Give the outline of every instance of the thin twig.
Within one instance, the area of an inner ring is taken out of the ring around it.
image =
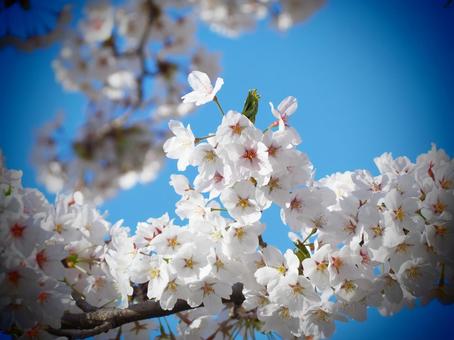
[[[223,117],[225,115],[224,110],[223,110],[217,97],[218,96],[214,96],[213,101],[215,102],[219,109]]]

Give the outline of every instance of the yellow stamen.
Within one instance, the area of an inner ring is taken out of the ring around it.
[[[303,294],[304,288],[305,287],[303,287],[298,283],[297,283],[294,285],[289,284],[290,288],[292,288],[293,294],[298,295],[299,295]]]
[[[287,272],[287,268],[283,265],[285,264],[281,264],[278,268],[277,266],[277,271],[281,274],[285,274]]]
[[[174,238],[169,238],[167,239],[167,243],[168,247],[172,248],[173,250],[179,245],[181,244],[178,241],[177,236],[172,237]]]
[[[374,236],[374,237],[378,237],[383,236],[384,230],[384,228],[377,224],[377,225],[371,228],[373,232]]]
[[[55,225],[54,231],[58,233],[59,234],[61,234],[63,231],[63,225],[59,223]]]
[[[166,288],[171,291],[174,292],[176,291],[177,285],[175,282],[176,279],[173,280],[168,283]]]
[[[345,280],[343,284],[341,285],[341,289],[345,290],[348,294],[349,293],[353,292],[356,288],[356,286],[353,281],[349,280]]]
[[[240,228],[235,228],[234,237],[238,238],[241,241],[243,238],[245,234],[245,231],[243,227],[238,227]]]
[[[238,200],[237,206],[238,206],[244,209],[251,206],[250,205],[248,198],[243,198],[239,197]]]
[[[442,214],[446,208],[447,206],[442,202],[438,199],[437,200],[436,204],[433,205],[433,209],[435,214]]]
[[[203,287],[202,288],[202,289],[204,296],[209,295],[213,293],[214,293],[213,285],[215,284],[210,284],[206,282],[205,282]]]
[[[405,217],[405,213],[401,206],[398,209],[394,210],[395,218],[397,220],[401,222],[403,221]]]
[[[158,268],[152,268],[150,271],[150,275],[151,279],[155,279],[159,277],[160,277],[160,269]]]
[[[192,257],[188,259],[184,259],[185,265],[184,267],[187,268],[193,269],[193,268],[196,263],[197,262],[193,261]]]

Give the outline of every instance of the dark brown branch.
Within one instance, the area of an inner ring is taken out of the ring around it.
[[[150,32],[151,27],[155,20],[158,20],[161,14],[160,8],[151,0],[146,3],[148,8],[149,13],[148,14],[149,18],[145,25],[144,31],[138,46],[137,51],[139,58],[142,71],[137,80],[138,86],[138,100],[135,106],[139,106],[143,100],[144,94],[144,85],[145,77],[149,74],[145,71],[147,70],[146,59],[147,55],[145,50],[148,39]]]
[[[106,332],[112,329],[110,322],[105,322],[91,329],[60,329],[48,328],[48,332],[54,335],[59,336],[64,336],[70,339],[80,338],[84,338],[96,335],[101,333]]]
[[[83,312],[92,312],[98,309],[95,307],[90,304],[85,300],[84,296],[77,291],[75,290],[73,290],[71,294],[76,303],[76,306],[80,308]]]
[[[123,309],[108,307],[110,308],[100,308],[90,312],[82,313],[65,313],[61,321],[61,329],[48,328],[48,332],[54,335],[61,336],[65,336],[71,339],[76,338],[83,338],[99,334],[118,327],[124,324],[141,320],[166,316],[193,309],[186,301],[179,299],[172,310],[163,310],[158,302],[154,301],[148,301],[132,305],[130,307]],[[238,306],[242,304],[245,298],[242,292],[243,286],[241,283],[235,283],[232,288],[232,293],[229,300],[223,300],[224,303],[232,303]],[[204,305],[196,306],[195,309]]]
[[[262,250],[263,249],[267,247],[267,243],[263,240],[262,235],[260,235],[258,236],[259,246]]]

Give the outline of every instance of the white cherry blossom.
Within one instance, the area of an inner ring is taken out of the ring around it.
[[[222,78],[217,78],[214,87],[213,87],[209,78],[207,74],[199,71],[192,71],[188,76],[188,81],[193,90],[193,91],[187,94],[182,97],[184,103],[195,103],[195,105],[202,105],[213,100],[218,92],[221,88],[224,82]]]
[[[175,136],[171,138],[166,141],[163,147],[164,151],[169,158],[174,159],[178,159],[178,169],[183,172],[190,163],[191,163],[192,155],[195,145],[194,147],[195,138],[193,134],[189,125],[186,129],[181,122],[171,120],[169,123],[169,127],[172,132]]]

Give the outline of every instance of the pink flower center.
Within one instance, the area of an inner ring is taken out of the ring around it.
[[[21,277],[20,273],[17,271],[13,271],[8,273],[8,279],[13,285],[17,286]]]
[[[216,172],[214,176],[214,179],[215,183],[219,183],[225,178],[218,172]]]
[[[42,270],[44,265],[47,261],[47,259],[44,248],[43,250],[39,251],[36,255],[36,261],[38,265]]]
[[[37,325],[33,327],[26,332],[27,337],[34,339],[34,338],[38,338],[40,329],[39,325]]]
[[[341,258],[339,257],[332,257],[332,265],[335,269],[338,274],[339,274],[340,269],[343,265],[343,262]]]
[[[42,304],[46,302],[48,298],[49,294],[45,292],[41,292],[38,294],[38,298],[37,298],[39,302],[40,303]]]
[[[14,238],[21,238],[23,235],[25,228],[25,226],[22,226],[17,223],[10,228],[10,231],[11,233]]]
[[[232,131],[232,133],[237,135],[241,135],[242,131],[245,128],[243,127],[239,124],[239,122],[235,123],[237,124],[231,125],[229,126]]]
[[[270,145],[267,150],[270,157],[275,157],[277,152],[279,148],[280,147],[273,146],[275,145]]]
[[[296,197],[295,197],[291,200],[290,205],[290,209],[293,210],[300,210],[302,207],[302,201]]]
[[[247,159],[252,162],[253,160],[257,158],[257,153],[255,149],[249,148],[251,149],[245,149],[243,154],[242,157],[242,158]]]

